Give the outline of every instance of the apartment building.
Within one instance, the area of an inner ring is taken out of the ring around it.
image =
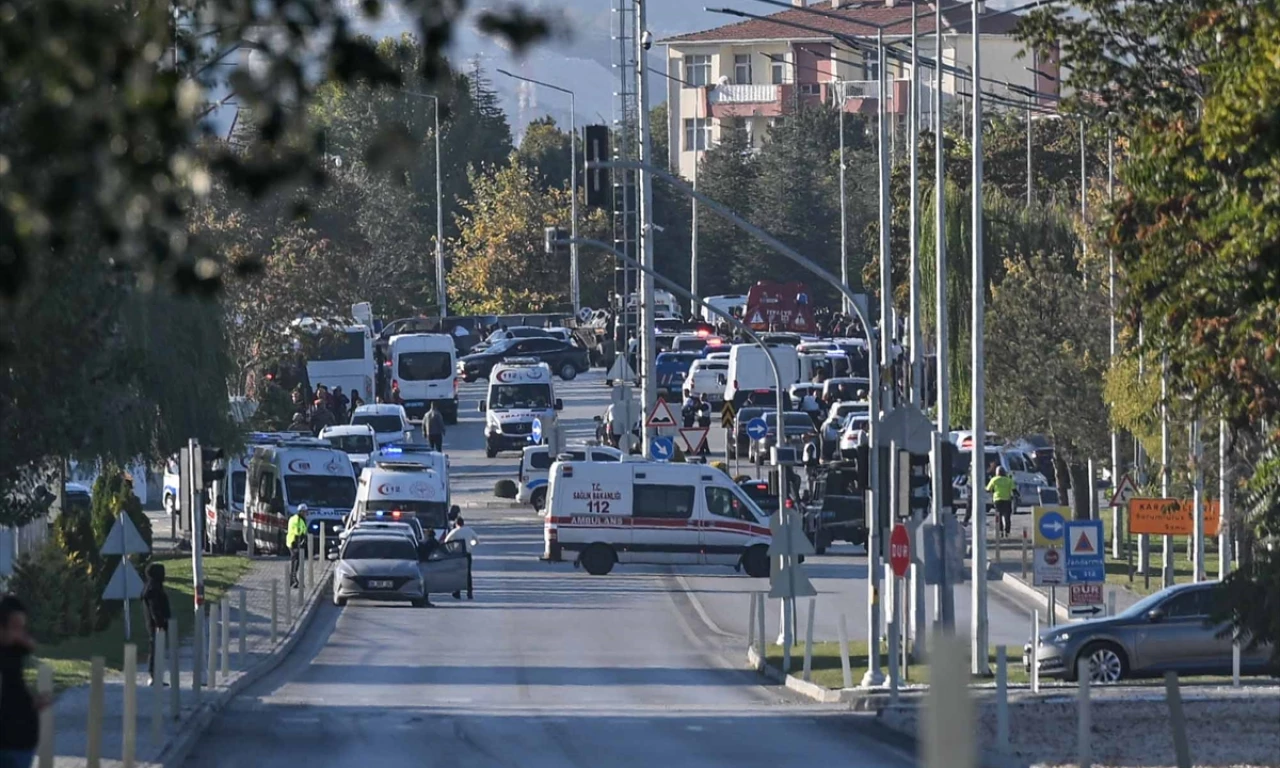
[[[758,19],[752,19],[658,41],[666,48],[671,166],[692,179],[700,154],[718,142],[723,120],[742,120],[754,147],[760,147],[770,125],[807,103],[842,104],[847,113],[876,114],[880,69],[875,50],[878,33],[882,31],[886,45],[909,54],[912,14],[916,16],[920,58],[933,60],[937,46],[934,3],[914,0],[793,0],[795,7]],[[1055,96],[1059,91],[1057,55],[1023,56],[1024,46],[1013,37],[1018,15],[987,8],[979,1],[983,89],[994,107],[1025,102],[1028,97],[1005,84]],[[949,69],[967,72],[972,60],[972,6],[968,3],[944,3],[942,9],[943,110],[947,111],[957,98],[969,98],[972,86],[968,79]],[[908,113],[910,64],[887,55],[886,110],[899,125]],[[921,65],[921,121],[926,124],[933,122],[933,68]],[[1056,97],[1035,99],[1042,105],[1056,105]]]

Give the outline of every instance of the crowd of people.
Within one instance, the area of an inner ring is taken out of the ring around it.
[[[309,432],[316,436],[325,427],[349,422],[351,413],[365,403],[358,390],[353,390],[348,398],[340,386],[335,386],[331,392],[324,384],[316,386],[314,393],[308,393],[303,385],[299,384],[292,392],[292,401],[295,412],[287,431],[296,432]],[[398,389],[392,393],[398,397]]]

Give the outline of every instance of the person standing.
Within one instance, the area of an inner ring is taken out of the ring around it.
[[[146,612],[150,644],[149,648],[148,669],[149,676],[148,685],[152,685],[156,676],[155,664],[157,631],[166,631],[171,617],[170,603],[164,587],[165,569],[161,563],[153,563],[146,569],[146,582],[141,596]],[[159,673],[163,680],[164,674],[163,668]]]
[[[341,386],[335,386],[331,398],[333,417],[336,424],[344,424],[349,421],[348,408],[351,402],[343,392]]]
[[[446,535],[444,542],[446,543],[457,540],[463,541],[467,559],[467,599],[471,601],[474,597],[472,575],[472,550],[478,543],[478,538],[476,532],[468,526],[460,515],[454,519],[454,526]],[[453,593],[454,599],[461,599],[459,590]]]
[[[0,598],[0,768],[31,768],[39,740],[39,711],[51,703],[46,696],[32,694],[24,679],[24,670],[27,657],[34,651],[35,643],[28,631],[26,607],[17,596],[6,594]]]
[[[429,409],[423,419],[423,431],[432,450],[439,452],[443,452],[443,441],[445,433],[445,426],[444,419],[435,402],[432,402]]]
[[[290,588],[299,588],[298,574],[307,549],[307,535],[306,514],[308,509],[306,504],[299,504],[296,512],[288,521],[286,536],[286,545],[290,552]]]
[[[985,489],[991,493],[997,514],[997,525],[998,535],[1006,537],[1010,536],[1014,492],[1015,486],[1013,479],[1009,477],[1004,467],[999,466]]]

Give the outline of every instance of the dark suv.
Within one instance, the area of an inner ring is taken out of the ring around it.
[[[588,353],[586,349],[558,339],[547,337],[531,337],[500,340],[484,351],[463,356],[458,363],[459,373],[467,383],[480,379],[487,379],[495,365],[509,358],[533,358],[548,365],[553,373],[565,380],[570,380],[589,369]]]

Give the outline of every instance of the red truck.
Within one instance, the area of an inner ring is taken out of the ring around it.
[[[772,331],[808,334],[815,333],[815,324],[809,289],[805,283],[797,282],[780,283],[771,281],[759,281],[749,289],[743,317],[745,323],[756,331]]]

